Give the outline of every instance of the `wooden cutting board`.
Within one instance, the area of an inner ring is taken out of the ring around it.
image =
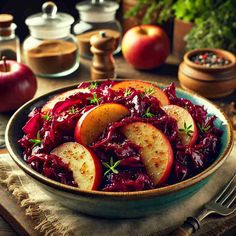
[[[24,209],[21,208],[12,197],[10,193],[6,191],[6,189],[1,186],[0,187],[0,215],[9,223],[16,233],[20,235],[21,236],[37,236],[40,234],[35,231],[33,227],[34,225],[32,221],[29,217],[25,215]],[[0,154],[7,153],[7,150],[0,150]],[[0,235],[2,235],[1,232],[1,228],[0,231]]]

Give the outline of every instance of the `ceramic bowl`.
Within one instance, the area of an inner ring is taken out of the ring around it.
[[[87,191],[62,184],[47,178],[35,171],[22,160],[22,150],[17,142],[23,135],[21,128],[26,122],[28,113],[35,107],[40,107],[51,97],[68,90],[75,88],[71,86],[48,93],[27,103],[19,109],[12,117],[7,125],[6,134],[6,145],[11,156],[18,166],[49,194],[51,195],[62,204],[69,208],[94,216],[114,218],[132,218],[141,217],[157,213],[190,197],[205,185],[209,179],[225,161],[231,150],[233,143],[232,128],[228,120],[223,112],[211,102],[196,94],[177,89],[177,96],[189,99],[196,104],[203,105],[207,108],[209,113],[217,116],[216,126],[223,130],[222,145],[218,156],[213,164],[201,173],[185,181],[169,186],[151,190],[132,192],[122,192],[120,193],[96,191]],[[163,88],[165,85],[156,84]]]
[[[211,98],[216,98],[225,96],[233,93],[236,88],[236,61],[235,56],[231,53],[227,51],[216,49],[207,48],[205,49],[198,49],[187,52],[184,56],[184,60],[179,67],[178,76],[180,83],[181,87],[194,91],[206,97]],[[223,66],[211,67],[207,67],[202,65],[196,64],[189,59],[194,55],[199,54],[205,52],[214,52],[216,55],[221,56],[230,61],[228,65]]]

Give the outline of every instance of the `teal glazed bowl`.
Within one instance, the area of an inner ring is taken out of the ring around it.
[[[151,190],[131,192],[113,192],[91,191],[80,190],[80,189],[62,184],[47,178],[32,169],[24,162],[22,150],[16,141],[21,138],[23,134],[21,129],[26,122],[28,113],[35,107],[40,107],[49,99],[59,93],[75,88],[77,86],[72,86],[54,91],[30,101],[16,111],[8,123],[6,133],[6,145],[11,156],[18,166],[49,194],[56,200],[67,207],[89,215],[110,218],[135,218],[157,213],[163,210],[181,202],[194,194],[204,186],[210,178],[218,169],[222,165],[229,155],[233,145],[233,141],[232,128],[228,119],[222,111],[214,104],[202,97],[194,93],[185,91],[177,88],[177,93],[178,97],[187,98],[196,104],[203,105],[207,108],[208,113],[216,115],[217,119],[215,123],[217,127],[221,129],[224,133],[222,137],[222,145],[218,156],[214,163],[202,172],[195,176],[182,182],[167,186]],[[166,86],[162,84],[156,84],[162,88]]]

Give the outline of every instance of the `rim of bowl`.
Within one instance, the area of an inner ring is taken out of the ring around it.
[[[79,84],[73,84],[75,85],[68,86],[58,89],[52,91],[29,101],[22,106],[13,114],[8,123],[6,129],[5,136],[6,146],[10,155],[17,165],[25,172],[37,181],[57,190],[61,190],[73,194],[83,195],[84,196],[94,198],[94,197],[101,198],[117,198],[121,200],[132,199],[138,199],[142,197],[150,197],[169,194],[167,193],[178,191],[189,187],[205,179],[216,171],[224,162],[227,158],[231,151],[233,147],[233,129],[231,123],[223,110],[219,107],[207,99],[200,95],[194,92],[190,91],[186,91],[180,88],[175,89],[201,99],[205,100],[209,103],[214,107],[220,111],[224,118],[227,122],[226,124],[228,132],[228,142],[226,147],[223,152],[216,161],[203,171],[196,175],[188,179],[168,186],[147,190],[128,192],[109,192],[94,190],[82,190],[78,188],[63,184],[48,178],[39,173],[34,170],[24,161],[22,157],[15,154],[10,145],[9,132],[11,125],[17,117],[18,113],[25,109],[29,104],[39,101],[46,96],[55,95],[61,91],[67,90],[75,88]],[[161,83],[153,81],[149,81],[139,80],[144,82],[148,82],[158,86],[170,86],[166,83]],[[129,80],[131,79],[115,79],[115,81],[120,81]],[[91,82],[91,80],[86,80],[85,82]],[[102,80],[97,80],[98,82],[102,82]]]
[[[221,70],[226,70],[235,67],[236,63],[236,59],[235,55],[228,51],[220,49],[208,48],[204,48],[202,49],[198,49],[192,50],[184,54],[184,62],[191,67],[197,69],[210,71]],[[230,62],[228,65],[222,66],[208,67],[200,65],[197,64],[191,61],[190,58],[192,56],[200,53],[203,52],[212,52],[225,58],[226,60],[227,58]]]

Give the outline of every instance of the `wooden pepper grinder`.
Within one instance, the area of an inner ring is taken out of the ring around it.
[[[115,49],[115,39],[112,37],[108,36],[105,32],[101,31],[98,35],[93,35],[90,40],[91,47],[91,51],[93,54],[92,64],[91,71],[91,80],[108,79],[112,79],[116,77],[115,70],[115,61],[113,55],[113,53]]]

